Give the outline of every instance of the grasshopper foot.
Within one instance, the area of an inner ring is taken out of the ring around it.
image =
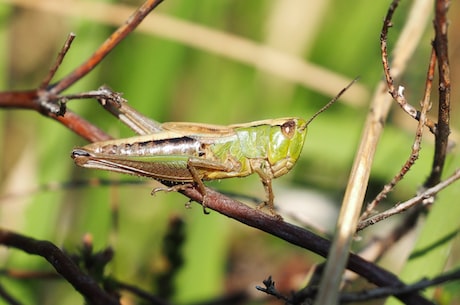
[[[206,216],[207,215],[211,213],[207,210],[205,205],[201,206],[203,207],[203,212]]]
[[[151,195],[153,196],[156,195],[157,192],[176,192],[188,189],[189,188],[193,187],[193,185],[188,183],[184,184],[180,184],[174,185],[170,187],[159,187],[155,188],[151,191]]]
[[[185,208],[187,209],[191,209],[192,208],[191,203],[192,203],[192,199],[188,200],[185,204]],[[206,205],[202,205],[203,211],[203,213],[207,215],[211,213],[206,209]]]
[[[207,204],[206,206],[207,197],[205,193],[203,196],[202,204],[203,212],[206,216],[207,215],[211,213],[207,210]]]
[[[260,210],[264,208],[266,206],[268,206],[268,209],[271,215],[275,218],[280,221],[283,221],[283,217],[275,211],[274,205],[264,201],[265,202],[262,202],[256,206],[256,209]]]
[[[194,187],[194,185],[190,183],[185,183],[187,184],[180,184],[174,185],[170,187],[159,187],[155,188],[151,191],[151,195],[154,196],[158,192],[175,192],[185,190]],[[203,206],[203,213],[207,215],[207,214],[211,214],[210,213],[207,209],[206,202],[207,197],[205,193],[203,196],[202,208]],[[185,205],[186,209],[191,207],[191,201],[193,200],[189,200]]]

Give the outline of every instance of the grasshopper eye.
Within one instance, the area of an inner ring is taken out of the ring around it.
[[[293,137],[295,132],[296,124],[294,120],[289,120],[287,121],[281,125],[281,130],[284,136],[288,137],[286,138],[291,138]]]

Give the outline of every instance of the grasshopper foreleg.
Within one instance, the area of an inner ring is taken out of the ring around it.
[[[275,211],[274,202],[274,195],[272,187],[272,178],[263,171],[260,169],[258,169],[256,167],[255,171],[259,176],[264,187],[265,192],[267,196],[267,200],[263,202],[258,205],[257,206],[258,209],[262,209],[263,207],[268,206],[268,208],[271,214],[275,217],[281,220],[282,220],[282,217]]]

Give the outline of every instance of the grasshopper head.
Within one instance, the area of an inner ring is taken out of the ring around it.
[[[307,122],[301,118],[288,118],[273,126],[270,133],[270,140],[271,138],[268,154],[268,160],[272,168],[272,173],[275,178],[284,175],[293,167],[301,153],[304,143],[307,131]]]

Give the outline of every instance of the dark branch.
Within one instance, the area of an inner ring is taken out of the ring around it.
[[[291,224],[282,221],[258,209],[254,209],[239,202],[226,197],[217,192],[207,188],[207,196],[206,207],[247,225],[256,228],[302,248],[313,252],[326,258],[331,244],[328,240],[316,235],[309,231]],[[369,262],[354,254],[350,254],[347,266],[348,269],[360,275],[372,283],[381,287],[397,285],[398,284],[404,286],[397,276]],[[397,297],[406,304],[434,304],[416,293],[409,294]],[[191,188],[183,191],[186,196],[195,201],[202,202],[202,195],[195,189]]]
[[[101,289],[95,280],[80,270],[80,269],[73,260],[62,251],[49,241],[42,241],[31,238],[6,230],[0,230],[0,244],[22,250],[27,253],[40,256],[46,259],[55,269],[63,277],[92,304],[109,304],[118,305],[120,304],[118,300]]]

